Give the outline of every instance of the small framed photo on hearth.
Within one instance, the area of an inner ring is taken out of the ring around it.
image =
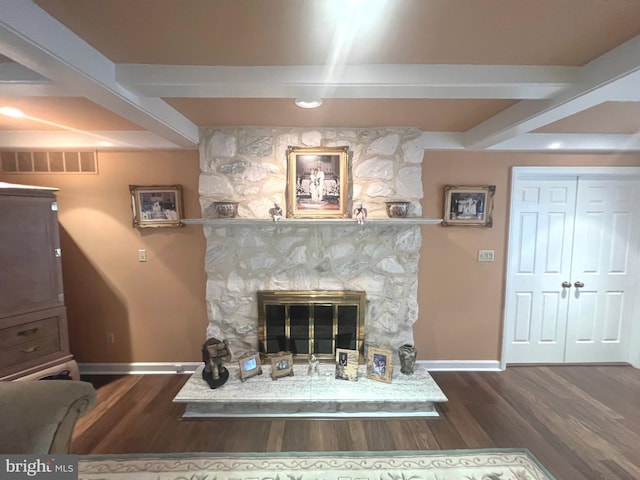
[[[389,383],[390,384],[393,370],[393,366],[392,362],[393,358],[393,350],[373,347],[368,347],[367,352],[367,378],[378,381]]]
[[[286,352],[280,352],[280,353],[271,355],[271,376],[274,381],[281,377],[290,376],[294,376],[293,365],[293,354]]]
[[[359,352],[356,350],[336,349],[336,367],[335,378],[352,381],[358,381],[358,366]]]
[[[238,360],[239,364],[240,378],[242,382],[246,381],[247,379],[257,375],[262,375],[262,367],[259,353],[255,352],[248,352],[241,356]]]

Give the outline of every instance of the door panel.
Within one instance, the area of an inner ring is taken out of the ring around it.
[[[584,287],[574,287],[573,298],[568,308],[566,362],[623,362],[629,358],[629,341],[631,333],[634,297],[633,293],[637,267],[636,250],[639,239],[640,224],[638,220],[637,207],[639,200],[637,182],[620,180],[580,180],[577,194],[575,232],[575,239],[573,247],[572,282],[583,282]]]
[[[542,309],[542,317],[543,319],[541,327],[540,343],[553,343],[562,335],[559,335],[559,325],[564,323],[560,318],[560,313],[561,305],[564,309],[564,302],[561,296],[560,292],[548,292],[543,294],[542,299],[543,304]]]
[[[515,272],[511,272],[509,289],[506,293],[505,315],[505,358],[511,363],[525,363],[545,361],[555,363],[564,362],[564,357],[567,311],[570,290],[562,287],[562,282],[570,280],[571,255],[576,189],[576,179],[566,180],[545,180],[519,181],[513,194],[512,217],[511,233],[509,253],[509,264]]]

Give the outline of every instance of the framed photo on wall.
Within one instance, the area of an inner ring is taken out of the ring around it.
[[[464,186],[446,185],[444,189],[444,219],[442,224],[446,226],[465,226],[492,227],[492,222],[493,202],[495,190],[495,185],[485,186]]]
[[[134,228],[181,227],[184,225],[181,221],[183,217],[182,188],[180,185],[161,186],[148,186],[130,185],[129,188],[131,197]]]
[[[350,210],[347,205],[348,193],[348,147],[303,148],[290,146],[287,151],[287,218],[347,218]]]
[[[378,348],[369,346],[367,349],[367,378],[388,383],[391,383],[393,368],[393,352],[389,349]]]

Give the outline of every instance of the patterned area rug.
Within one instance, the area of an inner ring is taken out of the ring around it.
[[[264,480],[475,480],[555,480],[552,476],[527,449],[492,449],[486,450],[422,451],[382,452],[265,453],[239,454],[194,453],[155,455],[121,455],[81,456],[79,463],[79,479],[90,480]]]

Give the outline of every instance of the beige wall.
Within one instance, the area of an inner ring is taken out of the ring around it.
[[[68,307],[72,350],[80,362],[174,362],[199,361],[207,323],[204,264],[205,242],[201,227],[193,225],[178,229],[132,229],[128,185],[180,184],[184,187],[185,217],[199,217],[198,188],[199,164],[197,151],[99,153],[99,175],[4,175],[3,181],[58,187],[66,301]],[[420,360],[498,360],[500,351],[510,172],[513,165],[603,166],[640,165],[640,155],[582,155],[446,152],[426,151],[423,169],[424,217],[441,217],[443,206],[442,189],[445,184],[496,184],[494,228],[484,229],[430,225],[422,227],[423,243],[420,260],[419,291],[420,316],[413,331]],[[477,263],[477,249],[494,249],[495,263]],[[137,249],[147,249],[148,263],[138,263]],[[116,344],[106,344],[106,334],[114,331]]]
[[[508,211],[511,166],[640,166],[640,154],[614,155],[460,152],[438,152],[426,151],[423,166],[423,183],[424,189],[423,216],[441,218],[443,214],[443,185],[496,185],[492,228],[448,227],[433,225],[422,227],[423,241],[419,266],[419,319],[413,328],[419,359],[440,360],[496,360],[500,359],[508,226]],[[495,250],[495,263],[477,263],[477,252],[481,249]]]
[[[198,361],[207,325],[204,263],[205,239],[200,226],[138,230],[133,228],[128,184],[153,185],[182,184],[186,218],[200,217],[198,190],[199,162],[197,151],[155,151],[141,152],[99,153],[99,175],[4,175],[3,181],[58,187],[59,214],[66,302],[68,313],[71,349],[79,362],[113,362]],[[147,249],[147,263],[138,262],[137,249]],[[106,344],[106,332],[114,332],[115,344]]]

